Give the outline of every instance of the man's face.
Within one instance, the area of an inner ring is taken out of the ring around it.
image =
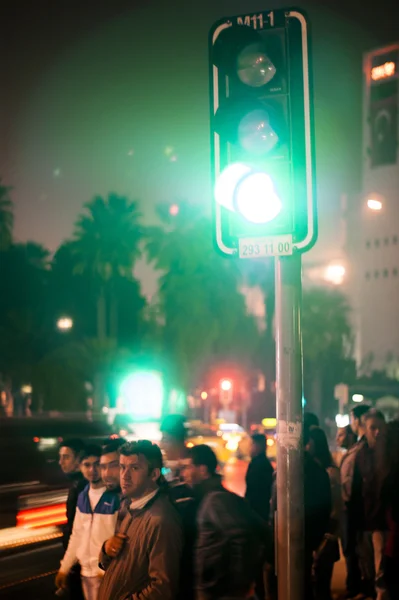
[[[83,459],[80,464],[80,468],[83,475],[85,479],[94,484],[101,482],[100,466],[99,465],[100,461],[100,457],[96,456],[90,456]]]
[[[59,464],[62,470],[66,474],[71,474],[79,471],[79,462],[78,458],[73,450],[68,447],[64,446],[59,449]]]
[[[189,458],[186,463],[183,473],[183,476],[186,483],[188,485],[191,487],[198,485],[207,478],[207,470],[205,466],[201,466],[194,465],[192,460],[193,459]]]
[[[133,498],[140,498],[150,492],[157,488],[157,481],[160,475],[160,468],[149,470],[149,463],[143,455],[134,455],[128,456],[120,455],[120,483],[123,495]]]
[[[336,442],[338,447],[341,448],[346,448],[347,446],[347,433],[346,428],[342,427],[343,428],[338,428],[336,436]]]
[[[120,475],[119,456],[119,452],[111,452],[100,457],[100,470],[102,479],[108,490],[114,490],[118,488],[120,484]]]
[[[383,420],[375,417],[373,417],[366,420],[366,429],[365,434],[367,442],[370,447],[374,447],[376,443],[378,437],[384,433],[386,425]]]

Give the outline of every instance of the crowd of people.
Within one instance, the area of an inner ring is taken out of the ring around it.
[[[56,579],[57,595],[67,594],[73,600],[227,600],[251,598],[277,600],[277,580],[274,561],[273,522],[277,509],[275,472],[266,455],[266,437],[260,433],[252,436],[251,461],[247,470],[245,499],[229,491],[223,485],[216,456],[208,445],[186,448],[184,418],[171,414],[162,425],[162,449],[148,440],[129,442],[119,439],[110,441],[103,446],[86,445],[78,439],[64,441],[60,449],[60,466],[71,482],[67,503],[67,522],[63,539],[65,551]],[[347,567],[347,598],[399,599],[395,570],[399,565],[399,421],[386,424],[383,414],[360,404],[352,410],[351,425],[337,431],[338,452],[332,456],[326,436],[314,414],[306,413],[304,421],[304,507],[305,511],[304,568],[304,600],[330,600],[334,565],[340,558],[341,544]]]

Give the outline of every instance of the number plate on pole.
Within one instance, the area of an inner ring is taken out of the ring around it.
[[[245,259],[258,258],[265,258],[275,256],[288,256],[293,254],[293,246],[292,235],[285,236],[268,237],[248,238],[239,238],[239,258]]]

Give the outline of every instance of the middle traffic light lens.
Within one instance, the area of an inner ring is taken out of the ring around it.
[[[261,44],[256,43],[248,46],[241,51],[237,58],[237,73],[240,80],[248,86],[256,88],[264,86],[272,80],[276,72],[276,68],[265,52]]]
[[[260,155],[269,153],[279,142],[279,137],[270,124],[268,114],[265,110],[259,109],[250,112],[242,119],[239,125],[238,130],[239,141],[241,145],[246,151]]]

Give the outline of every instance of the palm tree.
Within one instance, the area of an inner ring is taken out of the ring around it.
[[[136,261],[141,255],[140,244],[144,236],[144,229],[140,222],[141,218],[137,202],[131,202],[125,197],[110,193],[107,198],[97,196],[85,205],[85,212],[78,219],[75,225],[74,238],[72,245],[72,250],[76,260],[76,273],[90,273],[97,286],[97,335],[100,340],[105,340],[107,336],[107,299],[109,305],[108,310],[110,317],[109,337],[116,338],[118,327],[117,323],[118,309],[114,288],[115,282],[119,277],[132,278],[133,268]]]
[[[160,272],[157,308],[163,322],[163,344],[165,353],[172,358],[176,369],[175,379],[187,389],[209,361],[222,358],[239,358],[243,361],[250,355],[256,334],[253,319],[247,316],[244,296],[240,292],[241,275],[236,262],[227,260],[217,254],[212,243],[212,225],[198,206],[181,203],[179,213],[172,219],[163,206],[158,212],[163,226],[150,229],[146,249],[150,261]]]
[[[12,242],[12,237],[14,220],[13,205],[10,195],[11,187],[2,186],[0,178],[0,250],[3,250],[9,247]]]

